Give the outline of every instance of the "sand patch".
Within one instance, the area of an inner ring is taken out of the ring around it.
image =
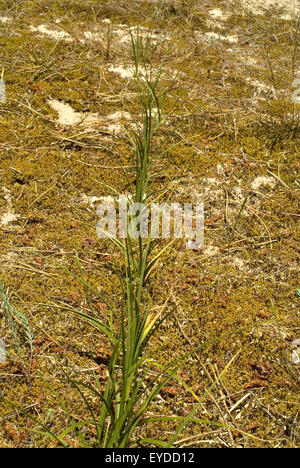
[[[208,32],[204,34],[200,31],[196,31],[195,34],[197,39],[200,40],[204,41],[207,43],[212,44],[220,42],[226,42],[230,44],[237,44],[239,41],[237,36],[235,35],[229,35],[225,36],[219,33],[213,32]]]
[[[256,15],[270,14],[270,10],[274,8],[283,10],[280,16],[281,19],[288,20],[296,19],[300,11],[300,6],[298,0],[242,0],[242,6],[247,10]]]
[[[196,185],[192,180],[188,178],[183,185],[176,185],[176,192],[180,197],[180,198],[184,197],[184,201],[187,197],[193,203],[205,203],[205,205],[211,203],[215,204],[222,197],[224,193],[224,189],[221,187],[222,181],[212,177],[210,178],[203,178],[203,180]]]
[[[275,182],[274,178],[265,176],[259,176],[252,182],[251,187],[254,190],[258,190],[263,186],[269,187],[273,189],[276,184],[276,180]]]
[[[114,25],[109,19],[104,19],[102,22],[103,27],[99,26],[89,31],[78,31],[79,42],[83,44],[94,41],[95,42],[106,40],[107,36],[107,27],[109,26],[111,30],[112,39],[116,41],[119,46],[131,46],[131,34],[128,26],[124,24],[118,24]],[[76,38],[68,32],[61,29],[56,29],[50,25],[42,24],[38,26],[30,26],[30,30],[43,36],[47,36],[57,40],[68,42],[73,42]],[[141,27],[137,30],[137,26],[130,29],[135,38],[138,30],[142,39],[150,39],[152,43],[156,43],[161,40],[169,39],[166,33],[153,32],[145,28]],[[58,24],[62,21],[58,19],[54,22]],[[4,23],[6,17],[2,17]]]
[[[6,200],[7,204],[7,211],[1,216],[0,221],[0,226],[5,227],[17,220],[20,216],[14,213],[12,199],[10,190],[4,187],[2,187],[2,189],[4,193],[4,199]]]
[[[30,25],[30,30],[33,32],[37,32],[41,34],[41,35],[45,35],[51,37],[56,40],[62,40],[64,41],[71,42],[74,40],[72,36],[68,33],[65,31],[58,30],[52,29],[45,25],[40,25],[36,27]]]
[[[123,130],[122,121],[125,122],[125,121],[129,122],[132,120],[131,115],[127,112],[122,111],[118,111],[113,113],[106,116],[106,118],[108,122],[107,129],[110,133],[121,133]]]
[[[101,204],[106,204],[113,205],[117,208],[120,201],[120,200],[125,201],[132,202],[132,195],[128,193],[123,193],[116,197],[110,196],[112,195],[98,197],[96,196],[91,196],[84,194],[82,195],[80,199],[81,203],[83,203],[94,209]]]
[[[270,85],[268,85],[258,80],[247,77],[246,80],[247,84],[253,87],[253,93],[251,99],[251,105],[253,106],[257,106],[259,102],[265,101],[269,99],[273,99],[275,98],[277,93],[274,87]]]
[[[247,77],[246,80],[250,85],[256,88],[256,94],[258,94],[260,95],[264,93],[275,95],[276,93],[276,92],[275,88],[262,82],[261,82],[258,80]]]
[[[208,11],[210,17],[219,21],[226,21],[231,15],[227,13],[224,13],[220,8],[216,8]]]
[[[57,100],[48,100],[48,105],[58,113],[58,117],[57,121],[60,125],[65,126],[69,126],[78,125],[84,121],[87,121],[84,118],[84,114],[80,112],[76,112],[69,104],[64,103]],[[93,122],[97,114],[90,114],[90,119],[92,116]]]
[[[215,29],[219,29],[219,30],[223,28],[223,24],[222,23],[227,21],[231,16],[232,15],[228,13],[224,13],[220,8],[216,8],[208,11],[208,17],[206,23],[209,28]]]
[[[7,254],[3,255],[0,256],[0,263],[2,267],[5,266],[12,266],[17,261],[19,257],[17,253],[13,252],[8,252]]]
[[[61,30],[54,29],[46,25],[40,25],[36,27],[34,26],[30,26],[30,31],[40,33],[40,35],[47,36],[56,40],[59,40],[67,42],[72,42],[76,39],[72,35],[65,31]],[[87,31],[83,31],[81,34],[83,38],[78,41],[83,44],[91,41],[99,41],[103,40],[104,35],[102,35],[98,32]],[[58,19],[54,23],[58,24],[62,21]]]
[[[127,25],[118,24],[114,25],[108,20],[104,20],[103,23],[110,24],[111,28],[112,39],[119,45],[129,47],[131,46],[131,37],[129,29]],[[150,39],[152,43],[156,43],[160,40],[166,39],[166,34],[161,34],[157,32],[152,32],[145,28],[140,27],[139,30],[140,37],[143,39]],[[102,32],[96,29],[93,31],[84,31],[83,34],[85,40],[92,41],[101,41],[105,40],[107,35],[107,25]],[[137,28],[134,27],[130,30],[135,38],[137,33]]]
[[[121,133],[123,129],[122,122],[126,121],[128,122],[132,120],[131,116],[128,112],[118,111],[102,117],[97,113],[87,113],[75,111],[69,104],[53,99],[47,101],[48,105],[58,113],[57,123],[64,127],[79,126],[83,128],[89,128],[98,127],[110,133]]]
[[[231,43],[229,44],[237,44],[238,42],[238,37],[234,35],[230,35],[224,36],[224,35],[212,32],[210,32],[205,34],[205,37],[208,41],[213,42],[219,41]]]
[[[107,69],[110,73],[118,74],[122,79],[131,79],[135,78],[136,74],[136,67],[133,65],[126,65],[118,64],[120,65],[110,64]],[[150,66],[140,65],[139,68],[139,78],[142,79],[146,77],[150,77],[154,78],[159,71],[160,70]],[[175,79],[175,77],[180,77],[185,78],[186,76],[185,74],[176,70],[171,69],[169,70],[165,70],[167,76],[171,79]]]
[[[84,31],[83,33],[84,39],[88,41],[92,41],[99,42],[103,40],[104,36],[98,32],[86,31]],[[82,41],[80,42],[84,42],[86,41]]]
[[[101,21],[104,26],[101,30],[101,26],[96,28],[92,31],[87,31],[83,32],[83,36],[88,40],[98,41],[106,39],[107,35],[107,27],[109,27],[112,38],[118,45],[130,47],[131,45],[131,32],[134,38],[136,36],[138,31],[141,38],[144,39],[150,39],[152,43],[156,43],[160,40],[165,40],[169,38],[167,34],[155,31],[154,32],[144,27],[132,27],[129,29],[128,25],[124,24],[113,24],[110,19],[105,19]]]
[[[248,54],[247,52],[243,51],[239,51],[239,52],[236,56],[240,64],[246,67],[253,68],[264,68],[264,64],[261,61],[254,57]]]
[[[127,67],[123,65],[115,65],[111,64],[108,68],[108,71],[112,73],[118,74],[122,79],[131,79],[133,76],[135,72],[135,67],[133,66],[127,66]]]
[[[138,27],[132,27],[131,30],[133,37],[136,37],[138,31],[141,39],[147,39],[151,40],[152,44],[154,44],[162,40],[168,40],[169,36],[165,33],[155,32],[143,27],[136,28]],[[119,44],[129,46],[131,45],[131,35],[128,26],[120,24],[116,25],[118,29],[113,29],[113,34],[117,40]]]
[[[207,247],[203,249],[203,255],[206,257],[212,257],[218,255],[219,251],[219,248],[215,246],[207,246]]]
[[[232,263],[236,268],[241,270],[245,270],[245,261],[240,258],[236,257],[232,259]]]

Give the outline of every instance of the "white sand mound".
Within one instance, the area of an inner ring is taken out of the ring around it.
[[[92,113],[76,112],[69,104],[53,99],[47,101],[49,106],[58,113],[57,123],[62,126],[67,127],[78,125],[78,126],[86,128],[92,128],[96,126],[110,133],[121,133],[123,129],[122,125],[122,121],[132,121],[131,116],[129,113],[122,111],[115,112],[102,117],[97,113]]]
[[[74,109],[68,104],[61,102],[57,100],[48,100],[48,104],[58,113],[58,117],[57,121],[60,125],[65,126],[71,126],[80,124],[84,119],[82,113],[74,111]]]

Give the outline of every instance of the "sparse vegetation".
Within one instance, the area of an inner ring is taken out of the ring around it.
[[[291,342],[299,337],[299,236],[299,106],[291,101],[291,84],[299,63],[299,26],[280,9],[258,14],[244,7],[246,2],[193,1],[128,1],[6,0],[0,2],[0,72],[4,66],[8,102],[0,105],[0,247],[1,284],[0,337],[5,341],[9,355],[5,364],[0,364],[0,447],[108,446],[243,447],[299,447],[299,368],[291,362]],[[166,244],[129,239],[125,245],[98,239],[96,233],[98,199],[113,193],[132,194],[135,201],[150,197],[150,187],[154,195],[177,202],[204,201],[206,213],[206,241],[202,250],[188,251],[178,238],[160,255]],[[67,104],[84,119],[73,125],[60,126],[57,113],[48,103],[53,99]],[[132,59],[129,26],[152,43],[145,53]],[[137,62],[145,60],[144,69],[152,70],[147,83],[138,72]],[[165,115],[157,112],[157,99],[163,89]],[[132,133],[134,122],[142,123],[143,132]],[[165,155],[152,166],[153,155]],[[134,166],[132,147],[140,165]]]

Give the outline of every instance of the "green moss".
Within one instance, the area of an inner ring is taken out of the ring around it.
[[[97,240],[95,228],[97,221],[96,210],[83,202],[82,195],[107,196],[106,188],[94,180],[101,180],[124,193],[130,188],[120,166],[132,166],[131,149],[123,136],[110,138],[98,129],[84,135],[79,128],[60,128],[55,122],[56,114],[46,102],[51,98],[69,102],[76,111],[97,112],[102,116],[123,109],[137,115],[135,85],[107,72],[103,44],[60,43],[28,31],[29,25],[52,24],[60,16],[64,29],[80,33],[106,17],[116,23],[137,24],[168,32],[170,40],[151,50],[151,61],[158,66],[163,62],[168,71],[180,70],[176,82],[169,84],[168,72],[162,82],[171,86],[166,101],[166,111],[175,111],[154,143],[153,151],[159,153],[163,139],[171,146],[182,138],[182,142],[166,152],[155,188],[164,190],[179,184],[172,196],[182,203],[206,188],[204,178],[214,178],[219,183],[206,192],[207,227],[205,244],[219,247],[218,255],[208,257],[204,251],[186,251],[182,241],[176,242],[151,278],[149,286],[155,307],[166,306],[172,314],[152,340],[148,355],[162,363],[183,354],[190,347],[204,346],[189,358],[184,368],[197,395],[202,396],[212,384],[202,365],[211,373],[220,373],[235,355],[235,359],[221,379],[229,395],[228,408],[248,392],[247,384],[257,378],[249,362],[269,361],[272,369],[265,388],[251,390],[248,406],[242,405],[239,420],[234,410],[235,425],[242,431],[253,421],[259,422],[253,438],[237,435],[236,445],[266,448],[279,440],[283,447],[291,447],[298,443],[291,437],[292,423],[297,415],[297,370],[290,364],[290,340],[299,337],[298,299],[293,293],[298,287],[299,253],[297,243],[300,234],[296,207],[299,201],[299,190],[295,183],[299,168],[299,130],[297,122],[287,116],[293,109],[288,97],[260,101],[251,113],[248,104],[254,91],[246,80],[250,73],[228,49],[228,45],[205,46],[195,42],[194,30],[206,32],[207,12],[195,11],[196,2],[163,5],[141,2],[136,10],[111,2],[60,1],[28,1],[16,6],[16,17],[10,33],[0,39],[0,44],[5,46],[5,67],[8,101],[0,110],[0,185],[10,190],[13,208],[20,217],[14,224],[0,229],[0,253],[1,280],[12,293],[12,301],[27,315],[35,337],[34,363],[30,378],[12,364],[2,372],[0,418],[14,422],[18,428],[26,427],[30,418],[27,411],[11,416],[14,410],[8,402],[12,401],[22,408],[32,404],[39,404],[28,411],[35,418],[37,410],[45,420],[50,409],[54,410],[49,425],[57,434],[66,427],[67,421],[54,394],[47,386],[48,381],[78,418],[85,418],[87,413],[78,394],[63,381],[63,370],[90,383],[93,373],[80,371],[97,367],[97,348],[110,346],[99,333],[53,305],[66,304],[105,317],[106,310],[93,293],[88,294],[66,269],[78,271],[74,254],[80,258],[86,279],[120,310],[123,300],[114,264],[123,272],[122,261],[110,244]],[[236,12],[222,26],[222,34],[238,34],[260,62],[265,63],[265,47],[267,43],[280,90],[290,83],[290,71],[278,65],[290,63],[292,44],[288,32],[291,24],[272,18],[266,25],[265,18],[246,17]],[[153,403],[152,413],[179,414],[192,409],[197,401],[179,385],[177,395]],[[237,187],[250,195],[247,208],[241,215],[231,244],[224,218],[227,193],[229,206],[229,225],[233,227],[241,205],[233,196]],[[176,426],[169,422],[159,422],[140,430],[139,436],[167,438]],[[261,175],[271,176],[270,172],[277,177],[274,188],[265,187],[257,194],[251,187],[252,180]],[[209,421],[223,422],[211,400],[206,398],[204,404]],[[210,430],[208,425],[190,424],[182,436],[200,435]],[[269,70],[252,68],[251,77],[272,85]],[[38,434],[27,438],[34,447],[50,447],[55,444]],[[1,316],[1,325],[13,356],[17,357],[7,321]],[[118,50],[115,43],[110,60],[120,63],[129,61],[129,54]],[[285,418],[274,421],[257,403],[257,399]],[[0,446],[14,446],[0,426]],[[0,188],[0,214],[8,207]],[[23,340],[22,351],[27,363],[32,359]],[[219,401],[221,391],[218,386],[211,391]],[[99,402],[92,399],[95,410],[99,410]],[[236,259],[244,261],[244,268],[239,267]],[[34,419],[33,428],[39,428],[39,421]],[[128,167],[130,181],[134,177]],[[202,407],[197,414],[203,418]],[[273,32],[279,39],[272,41]],[[277,439],[284,427],[286,432]]]

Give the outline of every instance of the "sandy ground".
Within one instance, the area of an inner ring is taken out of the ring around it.
[[[298,0],[242,0],[242,5],[251,12],[256,15],[262,15],[266,13],[272,8],[277,8],[282,10],[281,18],[286,20],[290,20],[298,16],[300,10],[300,6]]]
[[[50,382],[78,421],[87,415],[79,394],[63,380],[65,373],[91,384],[94,371],[103,374],[103,348],[110,354],[110,346],[100,333],[62,309],[68,306],[107,318],[106,306],[93,293],[89,294],[65,269],[78,271],[77,255],[86,279],[120,311],[124,301],[113,266],[124,267],[114,247],[96,237],[97,205],[104,200],[117,200],[107,187],[127,195],[134,180],[134,160],[125,130],[141,127],[141,111],[138,107],[128,25],[151,43],[143,72],[153,77],[162,67],[161,89],[165,89],[165,109],[172,114],[153,143],[153,154],[167,150],[157,169],[159,176],[154,189],[161,197],[171,197],[173,202],[205,202],[205,244],[201,250],[186,251],[184,241],[178,240],[160,262],[150,282],[154,310],[165,306],[171,315],[151,342],[151,359],[166,364],[172,356],[180,357],[188,348],[204,345],[186,364],[183,377],[194,393],[175,382],[159,394],[149,414],[187,415],[205,394],[196,416],[208,422],[188,425],[177,446],[216,447],[299,447],[299,365],[295,365],[298,348],[294,343],[300,337],[299,316],[299,192],[299,105],[292,102],[292,83],[300,66],[296,20],[298,2],[279,0],[204,1],[101,1],[43,1],[32,0],[13,5],[8,1],[0,2],[0,73],[4,65],[8,99],[0,107],[0,280],[11,301],[27,318],[33,338],[33,348],[29,346],[24,321],[15,319],[15,328],[2,307],[0,311],[0,338],[4,339],[11,357],[0,368],[0,447],[53,447],[56,443],[29,430],[40,429],[42,420],[57,434],[65,428],[68,419],[45,382]],[[136,436],[168,438],[175,430],[175,424],[158,423],[138,430]],[[81,445],[75,432],[67,435],[72,447]],[[16,330],[22,351],[16,348]],[[100,404],[90,398],[96,412]],[[87,437],[92,441],[94,435],[87,430]],[[229,371],[222,373],[233,358]]]

